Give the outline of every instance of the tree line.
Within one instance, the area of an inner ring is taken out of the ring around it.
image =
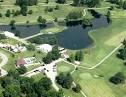
[[[46,77],[44,77],[40,80],[36,82],[33,78],[24,77],[22,76],[18,76],[20,75],[18,71],[17,70],[15,71],[9,71],[8,75],[4,76],[5,77],[0,78],[0,85],[1,83],[0,88],[1,88],[0,97],[63,97],[63,91],[58,91],[58,92],[53,89],[52,88],[52,83],[50,79]]]

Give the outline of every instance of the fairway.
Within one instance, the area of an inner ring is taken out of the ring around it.
[[[126,23],[125,21],[126,19],[115,19],[117,20],[113,20],[113,21],[108,27],[102,28],[89,32],[89,34],[92,38],[94,41],[94,45],[90,48],[89,49],[89,54],[85,54],[85,57],[81,64],[82,65],[87,67],[91,67],[95,65],[101,61],[99,60],[101,60],[105,57],[114,49],[119,45],[119,41],[120,43],[124,38],[126,34],[126,29],[125,27]]]
[[[93,75],[92,77],[90,73],[83,73],[83,70],[82,70],[75,72],[73,75],[74,79],[75,77],[76,82],[77,82],[82,86],[82,90],[87,96],[88,97],[118,97],[116,96],[115,96],[112,90],[111,89],[106,83],[103,78],[97,77],[99,78],[94,78]]]

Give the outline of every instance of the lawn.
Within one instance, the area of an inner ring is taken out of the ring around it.
[[[87,96],[88,97],[118,97],[120,96],[115,96],[114,92],[112,90],[106,83],[104,79],[105,78],[97,77],[95,79],[94,75],[89,72],[88,72],[85,70],[80,69],[76,71],[76,73],[75,71],[73,75],[75,82],[76,82],[80,84],[82,88],[82,90]]]
[[[38,81],[44,77],[46,76],[41,73],[39,73],[31,77],[36,81]]]
[[[40,32],[45,34],[49,34],[52,33],[52,34],[60,32],[64,30],[64,27],[62,26],[55,27],[57,26],[53,27],[41,30]]]
[[[27,67],[27,71],[30,71],[41,66],[41,64],[35,64]]]
[[[59,62],[58,64],[57,62],[57,67],[58,73],[64,72],[65,73],[72,72],[74,70],[74,66],[70,64],[63,62]]]
[[[88,50],[88,54],[84,54],[84,59],[81,64],[81,65],[89,67],[96,65],[98,63],[106,56],[116,47],[118,46],[121,41],[125,38],[126,33],[126,29],[125,27],[126,23],[125,21],[126,19],[114,19],[112,22],[112,24],[108,25],[108,27],[101,28],[96,30],[94,30],[90,32],[89,33],[89,34],[92,38],[94,41],[94,45],[90,48],[84,50],[84,51],[87,50]]]

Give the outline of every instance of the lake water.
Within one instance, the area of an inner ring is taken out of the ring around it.
[[[96,18],[93,20],[92,21],[92,25],[93,23],[92,27],[88,27],[84,29],[82,26],[82,25],[73,26],[71,27],[67,27],[69,28],[59,33],[58,33],[57,37],[58,35],[58,42],[59,46],[69,49],[74,50],[82,49],[90,46],[93,42],[93,40],[89,37],[88,32],[94,29],[100,28],[102,27],[106,27],[108,24],[107,20],[105,16],[100,17],[102,18]]]
[[[101,16],[100,18],[96,18],[92,20],[92,27],[86,27],[85,29],[81,26],[83,25],[78,25],[70,27],[67,27],[69,28],[65,30],[56,34],[56,35],[58,39],[58,45],[65,48],[69,49],[74,50],[82,49],[90,46],[93,42],[91,38],[89,37],[88,32],[91,30],[103,27],[106,27],[108,24],[107,20],[105,16]],[[29,25],[31,26],[23,25],[16,25],[16,30],[20,31],[21,32],[20,37],[23,38],[33,35],[34,35],[40,32],[40,30],[44,29],[45,28],[40,28],[40,26],[38,25]],[[9,31],[14,33],[12,29],[11,31],[11,26],[7,25],[0,25],[0,30],[5,31]],[[48,28],[55,26],[52,24],[48,24],[46,28],[50,27]]]
[[[15,33],[15,30],[19,31],[20,33],[20,37],[23,38],[34,35],[40,33],[40,30],[44,29],[45,27],[40,27],[39,25],[35,24],[31,25],[16,25],[15,28],[17,29],[14,30],[12,30],[10,25],[0,25],[0,30],[3,31],[8,31],[14,33]],[[46,28],[49,28],[55,26],[51,23],[48,23],[46,27]]]

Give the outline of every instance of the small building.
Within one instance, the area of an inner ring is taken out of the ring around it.
[[[16,66],[18,67],[25,66],[26,63],[24,59],[22,57],[20,60],[19,58],[16,62]]]
[[[37,49],[43,52],[47,53],[52,51],[52,46],[48,44],[44,44],[37,46]]]

